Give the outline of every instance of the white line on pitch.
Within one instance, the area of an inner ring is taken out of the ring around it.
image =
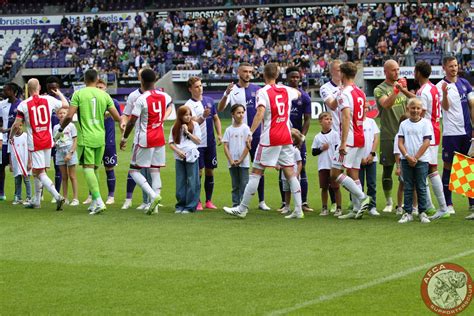
[[[363,290],[391,281],[401,278],[416,272],[430,268],[435,265],[440,263],[447,262],[467,256],[474,254],[474,249],[472,249],[446,258],[440,259],[435,262],[429,263],[402,271],[396,273],[391,275],[387,276],[353,287],[327,295],[323,295],[311,300],[306,301],[295,305],[294,306],[278,310],[269,313],[267,314],[271,316],[282,315],[287,314],[306,307],[318,304],[323,302],[328,301],[348,295],[358,291]]]

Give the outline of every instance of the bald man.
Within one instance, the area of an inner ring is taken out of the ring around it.
[[[41,199],[41,189],[44,188],[51,193],[56,201],[56,211],[62,210],[65,198],[61,196],[55,188],[54,184],[46,174],[46,170],[50,167],[51,155],[51,149],[54,143],[53,140],[51,120],[52,113],[62,107],[68,107],[69,103],[59,89],[50,90],[58,99],[49,95],[39,96],[41,88],[38,80],[33,78],[28,81],[28,91],[31,97],[20,103],[17,110],[17,115],[10,134],[11,140],[21,127],[22,122],[26,122],[28,150],[31,152],[31,165],[34,177],[35,197],[31,203],[25,206],[27,208],[39,208]]]
[[[399,79],[399,66],[397,62],[393,60],[387,60],[384,65],[385,80],[374,89],[374,94],[380,115],[380,124],[381,128],[380,139],[380,162],[383,166],[382,183],[386,201],[386,205],[382,212],[392,212],[393,208],[393,201],[391,196],[393,184],[392,176],[393,168],[395,164],[395,160],[393,150],[394,139],[398,131],[399,120],[402,114],[406,113],[406,106],[408,99],[411,95],[407,88],[406,78]]]

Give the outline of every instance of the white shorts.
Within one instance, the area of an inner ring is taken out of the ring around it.
[[[352,147],[346,147],[347,154],[341,157],[337,150],[333,159],[332,167],[338,169],[344,169],[342,168],[351,169],[360,169],[361,162],[364,157],[364,148]]]
[[[51,155],[51,149],[47,149],[43,150],[35,151],[31,152],[32,162],[32,168],[35,169],[41,169],[48,168],[50,167]]]
[[[438,155],[439,145],[433,145],[435,146],[430,146],[428,149],[429,161],[429,165],[436,166],[438,165]]]
[[[266,167],[274,167],[278,166],[285,167],[293,167],[295,163],[294,158],[294,150],[292,144],[279,146],[263,146],[259,144],[256,151],[255,158],[253,163],[253,167],[258,169],[262,169]]]
[[[138,145],[134,145],[132,157],[131,161],[131,165],[137,166],[141,168],[151,168],[149,167],[155,168],[164,167],[166,164],[165,150],[165,146],[147,148],[141,147]]]

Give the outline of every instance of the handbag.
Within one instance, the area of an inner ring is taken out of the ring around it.
[[[188,163],[194,163],[199,157],[199,150],[195,147],[190,150],[186,152],[186,156],[185,161]]]

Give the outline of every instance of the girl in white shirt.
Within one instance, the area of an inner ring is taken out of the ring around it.
[[[177,118],[171,130],[169,141],[170,148],[174,151],[176,166],[176,196],[177,202],[175,207],[176,209],[175,213],[180,214],[187,214],[195,211],[199,200],[200,185],[199,176],[199,166],[198,164],[199,152],[197,148],[201,141],[201,130],[198,123],[191,120],[192,116],[191,109],[186,106],[181,106],[177,111]]]
[[[78,159],[76,151],[77,143],[77,130],[74,124],[70,122],[64,129],[61,137],[57,137],[60,128],[60,124],[56,125],[53,130],[53,135],[55,140],[56,154],[56,162],[60,169],[62,177],[62,181],[63,195],[66,199],[66,204],[73,206],[79,206],[76,171],[76,166],[78,163]],[[66,116],[68,110],[61,108],[56,112],[60,122],[62,122]],[[73,192],[73,198],[70,204],[67,199],[68,193],[68,180],[70,180]]]
[[[249,170],[250,164],[249,153],[250,129],[248,125],[243,122],[245,114],[245,107],[241,104],[236,104],[231,107],[231,112],[233,120],[233,124],[226,129],[223,138],[224,148],[224,152],[228,160],[229,170],[232,182],[232,207],[238,206],[241,202],[244,191],[249,179]]]
[[[30,203],[31,197],[31,185],[30,181],[31,169],[31,154],[28,150],[27,143],[27,134],[23,132],[22,125],[16,134],[13,138],[13,142],[11,145],[11,170],[13,174],[15,181],[15,191],[13,203],[14,205],[22,203],[26,205],[26,204]],[[26,190],[26,199],[23,203],[22,198],[22,182],[24,182]]]
[[[432,136],[431,123],[421,117],[422,109],[422,104],[419,99],[413,98],[408,101],[408,107],[409,119],[400,123],[398,145],[400,151],[402,172],[404,181],[404,207],[405,213],[399,221],[399,223],[405,223],[413,220],[412,212],[413,210],[413,192],[415,187],[418,196],[419,212],[419,217],[422,224],[431,222],[425,212],[427,209],[427,201],[426,180],[428,172],[430,158],[427,152]]]

